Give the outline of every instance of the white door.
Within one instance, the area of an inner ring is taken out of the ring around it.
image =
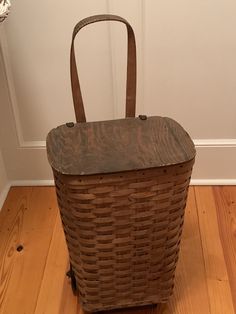
[[[45,139],[49,130],[57,125],[74,120],[69,71],[69,54],[71,37],[73,26],[82,18],[95,14],[110,13],[120,15],[128,20],[135,30],[138,52],[138,77],[137,114],[169,116],[179,121],[194,139],[198,154],[193,177],[199,183],[232,183],[236,176],[236,40],[235,32],[236,22],[234,15],[236,3],[228,0],[215,2],[214,0],[193,2],[185,0],[176,1],[132,0],[70,1],[70,4],[57,0],[35,2],[28,0],[14,2],[9,17],[1,27],[1,82],[3,91],[1,96],[1,143],[3,157],[10,180],[48,180],[52,178],[51,171],[46,158]],[[126,35],[124,26],[117,23],[98,23],[83,29],[76,40],[76,47],[78,66],[87,117],[88,121],[124,117],[126,62]]]

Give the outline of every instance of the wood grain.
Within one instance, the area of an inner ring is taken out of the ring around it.
[[[59,313],[60,309],[62,313],[71,313],[67,310],[61,310],[61,306],[60,301],[62,298],[63,303],[67,304],[63,296],[64,290],[65,281],[67,281],[67,290],[71,291],[69,283],[69,279],[65,277],[65,275],[69,268],[68,261],[68,255],[60,218],[58,213],[51,241],[44,272],[35,310],[35,314],[50,314]],[[70,307],[74,306],[75,309],[77,306],[77,298],[72,297],[68,300],[70,300]]]
[[[3,208],[0,222],[1,228],[1,255],[0,259],[1,281],[1,294],[0,313],[9,314],[18,313],[16,314],[34,313],[34,312],[43,275],[50,242],[57,212],[56,201],[53,188],[12,188]],[[19,244],[23,245],[23,249],[20,253],[16,249]],[[9,215],[3,213],[7,211]]]
[[[234,305],[234,309],[236,309],[236,186],[227,186],[225,187],[215,187],[213,188],[218,218],[220,236],[224,253],[224,255],[229,275],[229,279],[233,298]]]
[[[184,129],[175,121],[169,118],[161,117],[148,117],[146,121],[138,118],[134,118],[106,121],[82,123],[76,123],[73,127],[69,127],[62,125],[50,131],[47,137],[47,151],[49,162],[54,169],[63,174],[82,175],[87,175],[120,172],[174,165],[188,162],[195,158],[195,150],[194,145],[191,139]]]
[[[198,222],[197,208],[195,200],[194,189],[190,188],[187,206],[185,212],[185,220],[181,244],[180,256],[176,272],[174,295],[168,304],[163,309],[163,314],[178,314],[193,313],[197,314],[202,313],[206,314],[211,313],[210,310],[205,272],[204,258],[202,252],[201,240]]]
[[[233,303],[227,270],[222,247],[221,242],[219,237],[219,233],[215,202],[212,187],[196,187],[195,192],[199,217],[199,223],[201,235],[203,252],[204,257],[206,274],[211,313],[217,314],[228,313],[226,314],[234,313]]]
[[[77,298],[71,293],[70,280],[64,275],[68,268],[68,255],[54,194],[54,188],[38,187],[32,188],[12,188],[0,214],[0,314],[86,314],[79,305]],[[210,314],[229,314],[234,313],[229,281],[234,291],[236,285],[235,266],[236,261],[235,246],[235,215],[236,187],[217,187],[213,189],[209,187],[190,188],[190,190],[185,216],[185,223],[182,238],[180,256],[176,273],[174,295],[168,304],[157,307],[152,306],[103,312],[109,314]],[[17,252],[16,248],[19,243],[25,247],[21,252]],[[220,242],[219,231],[221,236]]]

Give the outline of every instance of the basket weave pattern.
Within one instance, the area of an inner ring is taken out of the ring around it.
[[[124,18],[114,15],[107,14],[88,17],[76,24],[72,36],[70,60],[71,86],[77,124],[71,122],[57,127],[50,131],[47,137],[47,152],[49,162],[53,170],[59,207],[70,257],[70,273],[73,292],[79,292],[80,301],[84,309],[92,312],[117,308],[167,302],[173,291],[174,277],[178,255],[188,189],[196,152],[192,140],[184,129],[175,121],[166,117],[148,117],[144,115],[135,118],[136,98],[136,49],[134,32],[130,24]],[[77,33],[87,25],[104,21],[125,23],[127,31],[127,70],[126,93],[126,119],[120,119],[86,123],[86,118],[77,70],[74,43]]]
[[[174,276],[178,255],[188,188],[194,159],[183,164],[163,167],[112,174],[85,176],[64,175],[54,170],[57,195],[70,256],[70,260],[74,271],[81,301],[85,310],[91,311],[155,303],[166,302],[171,295],[173,288]]]

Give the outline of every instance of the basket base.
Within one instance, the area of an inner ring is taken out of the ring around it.
[[[148,304],[144,303],[139,305],[129,304],[121,306],[117,305],[115,308],[114,306],[109,308],[107,307],[103,309],[91,310],[86,309],[86,305],[82,305],[83,311],[84,309],[84,314],[90,314],[94,313],[99,314],[105,313],[110,314],[135,314],[139,311],[141,310],[145,312],[146,309],[147,313],[152,312],[152,309],[156,311],[157,310],[162,309],[165,304],[161,303],[150,303]]]
[[[134,306],[119,308],[108,310],[102,310],[93,312],[84,310],[83,314],[90,314],[94,313],[99,314],[122,314],[135,314],[141,310],[145,312],[146,310],[147,312],[148,313],[154,311],[152,310],[158,311],[162,308],[163,304],[159,304],[160,303],[156,304],[138,306]]]
[[[125,314],[129,314],[135,313],[139,310],[145,310],[149,311],[153,309],[160,311],[167,302],[158,303],[150,302],[148,303],[140,301],[139,304],[128,304],[111,306],[107,306],[103,308],[95,309],[92,310],[88,308],[87,304],[82,304],[80,303],[84,311],[82,312],[85,314],[90,314],[94,313],[101,314],[105,312],[105,313],[110,314],[116,314],[120,313],[120,311],[124,310],[125,312],[126,308],[128,312]],[[76,284],[76,280],[74,272],[71,263],[70,264],[70,269],[67,271],[66,276],[70,278],[71,282],[71,288],[74,296],[80,297],[79,296],[79,291]]]

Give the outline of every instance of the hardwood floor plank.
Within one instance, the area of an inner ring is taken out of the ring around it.
[[[0,314],[85,314],[79,305],[77,299],[72,293],[69,279],[64,275],[68,269],[68,255],[63,232],[58,211],[54,189],[45,187],[23,188],[12,188],[0,216]],[[234,313],[228,273],[229,273],[234,296],[236,284],[236,245],[234,240],[235,236],[236,206],[236,187],[224,188],[215,188],[205,187],[190,188],[181,245],[180,256],[176,272],[174,295],[168,304],[157,307],[152,306],[141,308],[126,309],[106,312],[106,314],[208,314],[229,314]],[[23,250],[19,252],[15,249],[19,244],[23,244]],[[219,228],[217,224],[217,213],[219,220]],[[222,244],[225,250],[223,255]],[[219,235],[219,230],[221,235],[221,243]],[[229,270],[227,274],[226,263]]]
[[[0,257],[0,308],[1,314],[7,297],[8,290],[8,286],[11,279],[13,268],[16,261],[17,254],[16,251],[17,244],[21,242],[21,236],[22,222],[24,214],[25,208],[26,199],[22,198],[18,199],[17,194],[12,189],[9,193],[8,198],[1,212],[0,219]]]
[[[206,314],[210,313],[210,307],[207,288],[205,269],[201,243],[197,212],[195,200],[194,189],[190,187],[187,205],[185,212],[185,220],[181,243],[180,256],[177,267],[176,272],[174,295],[170,301],[166,306],[163,306],[162,313],[165,314],[197,314],[202,313]]]
[[[74,314],[82,314],[82,312],[80,312],[80,306],[78,302],[78,298],[73,295],[71,287],[69,280],[65,277],[64,276],[63,289],[62,296],[60,302],[60,309],[58,313],[61,314],[65,314],[69,313]],[[69,268],[69,263],[68,266]]]
[[[199,221],[205,265],[206,270],[207,282],[210,304],[212,314],[220,314],[225,313],[229,314],[234,313],[232,298],[228,276],[219,234],[218,224],[216,211],[216,207],[212,187],[195,187],[195,192],[199,217]]]
[[[77,308],[77,298],[72,294],[70,285],[69,280],[66,276],[66,272],[67,272],[69,268],[68,259],[68,253],[62,228],[59,213],[58,214],[48,255],[44,273],[41,286],[36,308],[35,314],[50,314],[67,313],[76,314]]]
[[[32,188],[19,187],[17,188],[12,188],[7,199],[0,215],[1,232],[0,237],[1,246],[0,267],[1,284],[0,285],[0,313],[5,314],[29,314],[34,313],[45,265],[57,212],[57,204],[53,188],[42,187]],[[20,243],[24,248],[19,253],[16,249]]]
[[[236,186],[223,186],[219,187],[215,187],[213,188],[216,205],[218,220],[219,230],[225,259],[227,267],[233,300],[235,312],[236,312]]]

